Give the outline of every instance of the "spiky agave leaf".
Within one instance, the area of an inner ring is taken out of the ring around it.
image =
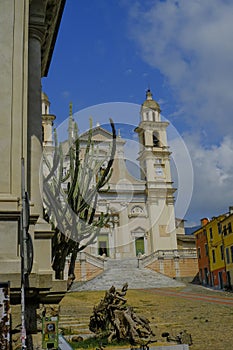
[[[79,158],[80,150],[80,140],[78,136],[77,125],[70,116],[69,125],[69,136],[68,140],[69,150],[69,168],[65,177],[63,173],[64,154],[62,144],[58,148],[57,136],[55,131],[55,146],[52,164],[50,164],[48,158],[45,157],[45,163],[48,173],[45,177],[44,184],[44,200],[46,211],[58,233],[62,232],[64,236],[62,239],[54,239],[53,260],[53,268],[58,271],[64,267],[64,260],[67,254],[71,254],[71,264],[69,272],[74,275],[74,265],[77,254],[77,252],[94,242],[102,227],[106,226],[109,220],[109,213],[101,213],[96,221],[96,208],[99,190],[105,186],[110,178],[112,173],[112,168],[116,147],[116,133],[114,124],[111,119],[110,122],[112,129],[113,140],[111,149],[106,159],[98,160],[96,157],[94,145],[92,139],[92,120],[90,120],[90,127],[88,135],[87,145],[82,163]],[[93,186],[93,181],[99,169],[107,160],[107,165],[103,172],[99,175],[96,184]],[[70,181],[70,185],[66,192],[63,189],[61,184],[68,180]]]

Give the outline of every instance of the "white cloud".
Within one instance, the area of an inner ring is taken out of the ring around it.
[[[183,121],[182,125],[188,127],[184,140],[190,152],[194,171],[194,188],[191,202],[187,217],[198,222],[201,217],[216,215],[227,211],[229,205],[233,205],[233,137],[232,109],[233,103],[233,47],[232,43],[233,31],[233,0],[170,0],[160,1],[150,0],[141,6],[142,2],[131,3],[130,12],[130,21],[131,35],[140,49],[141,56],[146,62],[160,71],[171,88],[177,104],[170,116]],[[183,185],[185,189],[190,181],[185,162],[180,158],[181,165],[177,170],[176,178],[181,170]],[[172,143],[173,152],[179,155],[179,146],[173,138]]]
[[[141,49],[141,55],[146,62],[160,70],[164,75],[172,88],[183,114],[181,115],[195,128],[206,128],[208,132],[208,139],[213,140],[226,133],[226,122],[228,132],[233,132],[233,123],[231,123],[233,98],[233,47],[232,43],[233,31],[233,2],[228,0],[176,0],[168,0],[166,1],[150,1],[150,7],[144,6],[140,7],[138,2],[131,6],[131,21],[132,35]]]
[[[233,157],[233,141],[230,137],[226,136],[218,146],[215,145],[207,148],[202,145],[198,135],[194,136],[195,135],[185,134],[184,139],[189,150],[193,165],[194,173],[194,188],[193,195],[189,210],[189,213],[197,220],[204,216],[212,216],[223,213],[228,211],[228,206],[233,205],[233,165],[232,161]],[[186,168],[184,164],[183,168],[184,174],[184,177],[186,173]]]

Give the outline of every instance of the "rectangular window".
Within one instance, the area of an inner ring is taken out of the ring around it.
[[[224,260],[224,248],[222,244],[220,247],[220,250],[221,260]]]
[[[230,221],[228,224],[228,233],[232,233],[232,226]]]
[[[206,229],[203,230],[204,237],[206,237]]]
[[[230,258],[229,249],[227,246],[226,251],[226,263],[229,264],[230,262]]]
[[[233,246],[230,247],[231,251],[231,261],[233,264]]]
[[[210,235],[210,239],[213,239],[213,235],[212,228],[210,228],[209,231]]]
[[[221,223],[216,224],[218,225],[218,233],[221,234]]]
[[[225,226],[224,224],[223,229],[223,235],[226,236],[227,234],[226,224]]]
[[[198,259],[202,258],[201,257],[201,250],[199,246],[198,248]],[[233,246],[232,247],[233,249]]]
[[[209,245],[205,244],[205,255],[208,256],[208,246]]]
[[[213,263],[217,262],[216,261],[215,254],[215,250],[212,250],[212,255]]]

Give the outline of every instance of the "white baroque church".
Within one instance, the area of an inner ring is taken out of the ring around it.
[[[174,202],[174,194],[175,190],[172,185],[170,162],[171,153],[167,141],[167,128],[170,123],[161,120],[161,110],[159,105],[153,98],[149,88],[146,93],[146,99],[141,106],[139,124],[134,130],[138,135],[139,143],[138,164],[141,170],[140,180],[136,178],[127,170],[124,148],[126,142],[118,135],[116,141],[116,152],[113,165],[113,172],[108,184],[109,191],[100,191],[98,201],[97,213],[109,211],[111,218],[109,225],[103,228],[95,243],[86,248],[86,252],[95,256],[106,256],[114,259],[118,259],[142,256],[147,256],[156,251],[177,251],[177,234],[181,237],[184,233],[183,220],[175,219]],[[48,113],[50,104],[47,96],[43,92],[42,97],[42,105],[43,143],[45,148],[52,150],[52,129],[54,117]],[[98,150],[98,157],[105,157],[112,142],[112,134],[100,126],[96,126],[93,130],[93,141]],[[85,149],[88,137],[88,131],[80,136],[80,154]]]

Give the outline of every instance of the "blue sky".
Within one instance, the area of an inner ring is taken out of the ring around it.
[[[68,112],[68,104],[72,100],[75,111],[97,104],[119,101],[137,103],[143,102],[146,90],[149,84],[152,90],[157,90],[159,98],[166,98],[168,92],[164,85],[163,77],[159,71],[142,60],[139,49],[131,36],[128,8],[123,1],[92,0],[91,2],[83,1],[67,0],[67,1],[49,74],[43,85],[46,91],[51,90],[50,97],[53,102],[51,107],[55,111],[59,121],[64,119]]]
[[[74,112],[96,105],[116,102],[136,104],[140,105],[145,100],[145,91],[150,86],[153,96],[160,104],[162,112],[185,142],[192,160],[194,175],[192,199],[185,217],[190,224],[198,223],[200,218],[206,216],[210,217],[228,211],[228,206],[233,204],[233,125],[232,121],[233,89],[233,2],[229,0],[151,0],[145,1],[115,0],[67,0],[65,9],[48,76],[43,79],[43,89],[49,96],[51,103],[50,112],[57,116],[56,126],[68,117],[69,101],[73,101]],[[185,161],[178,170],[191,186],[190,173],[186,172],[187,165]],[[172,148],[178,154],[182,151],[174,138]],[[138,115],[133,123],[138,124]],[[120,117],[114,122],[122,122]],[[131,119],[124,122],[132,123]]]

